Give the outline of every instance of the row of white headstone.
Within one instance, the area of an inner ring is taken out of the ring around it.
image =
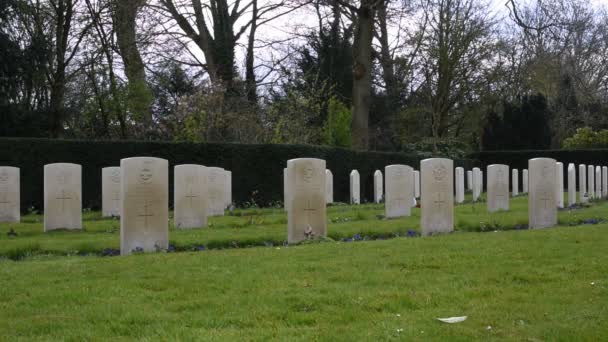
[[[132,209],[138,211],[145,227],[149,217],[155,216],[163,211],[158,208],[168,207],[168,162],[164,159],[142,157],[123,159],[120,167],[107,167],[102,169],[102,215],[106,217],[115,216],[128,216]],[[200,165],[189,164],[174,166],[174,220],[176,228],[193,228],[207,226],[207,216],[221,216],[232,201],[232,172],[216,167],[207,167]],[[82,170],[79,164],[57,163],[45,165],[44,170],[44,230],[69,229],[82,229]],[[0,167],[0,222],[20,222],[20,169],[12,167]],[[122,201],[130,197],[133,201]]]
[[[330,171],[325,169],[325,161],[320,159],[302,158],[288,161],[285,171],[285,200],[288,213],[288,242],[292,243],[312,238],[326,236],[326,205],[328,201],[329,188],[333,187],[333,177]],[[421,220],[421,234],[426,235],[454,231],[454,204],[464,200],[464,168],[453,169],[453,160],[441,158],[424,159],[420,164]],[[537,158],[529,160],[528,169],[523,170],[523,192],[529,192],[528,204],[529,228],[551,227],[557,224],[557,208],[563,205],[563,164],[550,158]],[[411,201],[414,196],[417,180],[413,168],[406,165],[390,165],[385,168],[385,212],[387,218],[406,216],[411,215]],[[509,173],[512,177],[513,195],[518,195],[519,170],[513,169],[510,174],[508,165],[494,164],[487,167],[488,211],[509,210]],[[594,197],[606,197],[608,193],[608,168],[588,166],[589,183],[585,179],[585,172],[581,173],[581,198],[587,199],[594,188]],[[483,183],[483,174],[479,168],[474,168],[469,174],[469,184],[478,197]],[[568,166],[568,182],[569,204],[574,205],[576,188],[575,183],[576,178],[574,164]],[[375,183],[375,200],[381,199],[381,172],[376,171],[374,175]],[[454,174],[456,174],[456,188],[454,188]],[[351,172],[351,189],[354,182]]]
[[[125,255],[135,251],[153,251],[168,248],[168,160],[146,157],[121,159],[120,170],[108,169],[102,173],[114,187],[120,180],[119,193],[104,190],[110,203],[120,203],[121,229],[121,254]],[[289,160],[284,171],[285,178],[286,208],[288,212],[288,243],[326,236],[326,205],[328,201],[328,185],[333,177],[325,167],[325,160],[303,158]],[[231,182],[226,170],[195,165],[180,165],[175,167],[176,226],[183,228],[191,225],[199,226],[206,221],[205,210],[209,215],[222,214],[228,202],[228,187],[221,179]],[[421,230],[423,235],[454,231],[454,169],[452,160],[441,158],[424,159],[420,164]],[[60,228],[81,229],[81,166],[74,164],[50,164],[45,166],[45,230]],[[558,198],[563,196],[563,177],[559,177],[562,166],[553,159],[538,158],[529,160],[529,228],[553,227],[557,221]],[[385,204],[386,217],[411,216],[411,201],[416,191],[416,176],[412,167],[405,165],[390,165],[385,168]],[[488,170],[488,191],[493,199],[492,209],[508,209],[508,165],[489,165]],[[19,170],[14,168],[0,168],[0,188],[4,195],[0,204],[19,203]],[[608,195],[608,168],[588,166],[588,178],[580,183],[584,189],[595,191],[594,198]],[[458,182],[457,193],[464,187],[464,170],[456,168]],[[569,192],[573,183],[574,164],[568,167]],[[210,202],[219,203],[215,210]],[[483,183],[479,179],[477,188]]]

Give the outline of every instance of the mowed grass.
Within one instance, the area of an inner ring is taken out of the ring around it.
[[[608,339],[608,225],[600,224],[537,230],[478,233],[462,233],[420,238],[399,238],[383,241],[367,241],[354,243],[328,242],[286,247],[232,249],[197,252],[144,254],[125,257],[34,257],[19,261],[0,260],[0,340],[192,340],[263,341],[272,340],[315,341],[460,341],[481,340],[546,341],[599,341]],[[439,322],[435,318],[468,315],[467,321],[451,325]]]
[[[99,212],[84,212],[83,231],[56,231],[47,233],[43,233],[43,217],[39,215],[28,215],[22,218],[22,224],[0,224],[0,257],[20,259],[38,255],[49,255],[102,254],[105,249],[120,249],[120,223],[118,219],[102,218]],[[192,250],[203,246],[207,249],[283,245],[287,236],[287,214],[281,209],[238,209],[233,214],[222,217],[210,217],[208,228],[187,230],[175,229],[170,221],[170,245],[178,251]],[[331,239],[338,240],[352,237],[357,234],[366,239],[387,238],[406,235],[410,231],[418,232],[420,228],[420,209],[413,207],[412,216],[395,219],[384,219],[384,206],[380,204],[366,204],[357,206],[337,205],[328,207],[328,234]],[[462,204],[455,207],[455,231],[482,231],[505,230],[524,227],[528,222],[527,205],[527,197],[522,196],[511,199],[510,210],[505,212],[487,213],[486,203],[472,203]],[[608,201],[601,201],[585,208],[558,212],[559,224],[565,226],[578,224],[587,219],[608,219]],[[10,236],[6,234],[12,228],[18,236]]]

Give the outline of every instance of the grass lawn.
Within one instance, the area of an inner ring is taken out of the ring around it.
[[[608,202],[596,202],[589,208],[559,212],[560,227],[538,230],[511,230],[514,226],[527,224],[527,198],[512,199],[510,212],[488,214],[483,203],[456,206],[456,232],[448,235],[346,243],[338,240],[358,233],[368,237],[401,235],[419,228],[419,209],[409,219],[381,220],[382,205],[338,206],[329,208],[329,231],[333,241],[286,247],[280,245],[286,236],[285,213],[279,209],[249,209],[235,212],[236,216],[213,218],[209,229],[170,232],[171,243],[184,251],[199,244],[219,248],[200,252],[142,254],[125,257],[74,256],[84,250],[94,252],[119,246],[118,220],[101,220],[96,212],[85,214],[85,231],[43,234],[39,215],[26,216],[22,225],[0,225],[0,255],[22,260],[0,259],[0,339],[88,340],[92,339],[205,340],[410,340],[484,340],[493,339],[535,341],[574,340],[600,341],[608,337],[608,223],[589,225],[580,223],[591,218],[604,220],[608,215]],[[435,318],[468,315],[467,321],[451,325],[439,322]],[[274,247],[218,249],[221,247],[256,245],[265,243]],[[5,232],[12,227],[19,235],[9,238]]]

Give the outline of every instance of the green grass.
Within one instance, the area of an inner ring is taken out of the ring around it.
[[[506,340],[529,341],[600,341],[608,337],[608,224],[574,225],[584,219],[606,217],[608,202],[599,202],[586,209],[559,212],[560,227],[538,230],[499,230],[527,222],[526,197],[511,200],[511,211],[493,214],[486,213],[484,204],[465,204],[456,207],[457,233],[423,238],[408,238],[350,243],[330,241],[292,246],[220,249],[197,252],[142,254],[125,257],[72,256],[80,247],[93,251],[119,245],[118,221],[100,220],[97,213],[85,213],[86,231],[43,234],[39,216],[27,216],[21,225],[0,225],[0,253],[5,256],[25,251],[29,244],[32,253],[19,257],[20,261],[0,260],[0,340],[233,340],[369,341],[398,340],[433,341]],[[285,213],[277,209],[239,210],[234,217],[211,218],[211,228],[186,231],[171,230],[172,243],[186,245],[234,242],[242,246],[247,241],[284,240],[286,234]],[[413,217],[393,220],[378,219],[376,215],[382,214],[382,205],[331,206],[329,230],[333,237],[363,233],[390,234],[419,228],[419,211],[415,210]],[[468,315],[466,322],[451,325],[438,322],[435,318]],[[20,235],[10,239],[5,233],[12,226]],[[477,233],[497,227],[497,232]]]
[[[43,232],[43,218],[39,215],[28,215],[22,218],[22,224],[0,224],[0,256],[16,259],[42,254],[59,255],[66,255],[90,253],[101,254],[105,248],[120,249],[120,225],[118,219],[103,219],[98,212],[85,212],[83,216],[83,231],[56,231],[48,233]],[[191,250],[197,246],[203,245],[208,248],[221,248],[282,245],[287,237],[287,214],[281,209],[242,209],[234,211],[234,216],[214,217],[209,218],[209,227],[203,229],[179,230],[170,227],[170,244],[178,250]],[[351,237],[356,234],[373,238],[381,236],[392,237],[405,234],[409,231],[420,231],[420,209],[414,208],[412,216],[387,220],[383,218],[384,213],[383,204],[366,204],[358,206],[337,205],[328,207],[328,236],[335,240]],[[511,207],[509,211],[493,213],[487,212],[485,203],[470,203],[455,206],[455,230],[460,231],[482,231],[507,230],[527,224],[527,197],[518,197],[511,200]],[[583,219],[598,218],[604,219],[608,217],[608,201],[601,201],[586,209],[558,212],[559,225],[568,225],[579,224]],[[10,228],[17,232],[18,237],[10,237],[5,234]]]
[[[292,247],[236,249],[186,253],[152,254],[112,258],[90,257],[52,257],[0,262],[0,314],[0,332],[4,339],[86,340],[98,338],[110,339],[187,340],[324,340],[328,341],[381,340],[482,340],[495,339],[533,341],[598,341],[608,337],[608,253],[607,225],[564,227],[544,230],[454,234],[437,237],[351,243],[323,243]],[[469,315],[465,322],[452,325],[439,323],[435,317]]]

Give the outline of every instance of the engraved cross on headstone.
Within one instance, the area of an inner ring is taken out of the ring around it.
[[[399,206],[407,206],[407,199],[403,196],[400,193],[400,195],[392,200]]]
[[[113,199],[112,197],[111,199],[114,203],[114,207],[117,208],[120,206],[118,204],[120,200],[120,196],[118,192],[114,193]]]
[[[192,191],[192,189],[190,189],[189,193],[184,197],[188,198],[190,201],[189,200],[190,204],[190,208],[192,208],[193,207],[192,202],[194,198],[198,198],[199,197],[198,195],[194,195]]]
[[[540,200],[544,202],[545,208],[544,208],[545,210],[548,209],[548,203],[551,199],[549,197],[547,192],[545,192],[547,191],[543,192],[544,198],[540,198]]]
[[[7,198],[7,194],[5,193],[3,193],[3,199],[0,200],[0,205],[2,205],[2,211],[6,211],[8,209],[8,205],[11,203]]]
[[[144,200],[144,205],[143,207],[144,211],[143,213],[138,215],[138,217],[143,217],[144,219],[144,230],[147,230],[148,226],[148,217],[152,217],[155,215],[153,214],[148,212],[149,205],[147,200]]]
[[[436,199],[433,202],[437,205],[439,210],[440,210],[442,205],[445,204],[445,199],[442,199],[442,192],[436,192],[435,195],[436,195]]]
[[[56,198],[57,200],[61,200],[62,204],[62,212],[65,211],[65,200],[70,200],[73,198],[65,196],[65,190],[63,190],[61,191],[62,195],[61,196]]]
[[[307,225],[308,223],[310,226],[311,221],[310,218],[310,214],[316,212],[318,208],[314,208],[311,206],[311,202],[310,197],[307,202],[307,206],[302,210],[306,212],[307,221]]]

